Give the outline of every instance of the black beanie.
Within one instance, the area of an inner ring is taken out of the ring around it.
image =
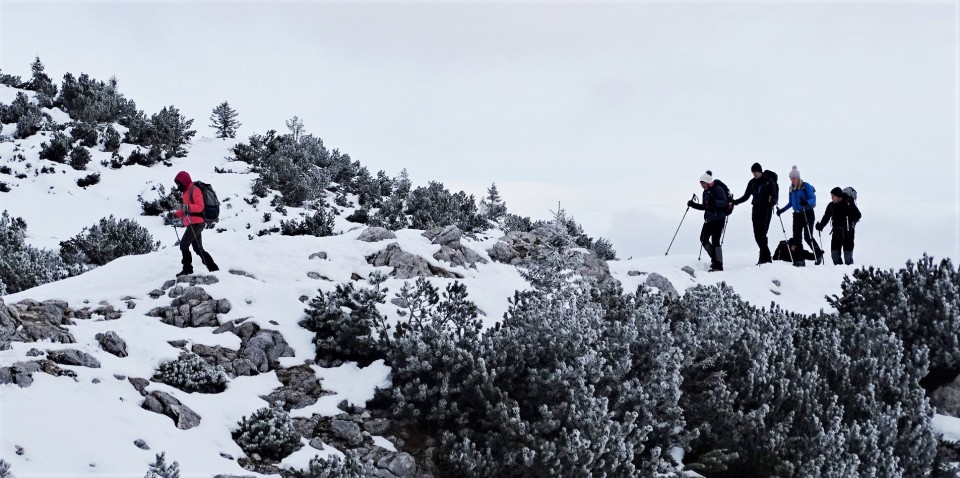
[[[762,168],[760,164],[758,163],[754,163],[751,167],[751,172],[762,172]]]
[[[844,195],[842,189],[838,187],[834,187],[830,192],[830,194],[831,194],[838,197],[844,197]]]

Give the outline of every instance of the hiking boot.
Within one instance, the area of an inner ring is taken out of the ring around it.
[[[824,255],[823,251],[818,251],[817,250],[816,255],[815,265],[819,265],[823,264],[824,260],[824,258],[823,260]]]
[[[796,267],[805,267],[805,261],[794,261],[793,265]]]
[[[178,277],[185,276],[193,274],[193,270],[191,269],[184,269],[182,270],[175,275]]]
[[[219,267],[215,264],[211,264],[213,265],[208,266],[208,271],[211,272],[215,272],[219,270]]]
[[[708,271],[709,272],[719,271],[723,271],[723,265],[720,263],[712,263]]]

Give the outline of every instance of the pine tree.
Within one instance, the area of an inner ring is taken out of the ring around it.
[[[500,196],[495,183],[493,183],[487,191],[488,196],[481,200],[480,209],[484,218],[492,221],[497,222],[507,214],[507,206]]]
[[[237,119],[238,113],[225,101],[214,108],[210,118],[211,122],[210,126],[216,130],[216,138],[235,138],[237,130],[241,124]]]
[[[293,136],[293,140],[295,143],[298,142],[305,129],[303,121],[297,116],[294,117],[287,121],[286,120],[286,125],[290,130]]]
[[[53,106],[53,100],[57,93],[57,88],[48,75],[44,73],[45,67],[37,56],[31,66],[32,74],[32,78],[27,87],[31,90],[37,92],[37,102],[40,107],[49,107]]]
[[[167,465],[164,451],[156,455],[154,463],[149,465],[149,468],[144,478],[180,478],[180,471],[178,462],[174,461],[171,464]]]

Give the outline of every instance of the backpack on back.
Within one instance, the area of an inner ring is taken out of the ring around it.
[[[854,205],[856,205],[857,195],[857,191],[852,187],[847,187],[843,188],[842,191],[851,201]]]
[[[203,215],[205,221],[209,223],[215,222],[219,219],[220,207],[220,202],[215,191],[210,184],[198,181],[194,181],[194,186],[200,189],[203,195],[204,206]]]
[[[764,170],[761,177],[765,177],[770,180],[770,189],[771,205],[778,204],[779,198],[779,194],[778,177],[776,173],[770,170]]]
[[[720,188],[723,194],[727,201],[726,205],[724,209],[724,214],[729,215],[733,212],[734,206],[734,197],[727,186],[721,180],[717,179],[718,180],[714,180],[714,184]]]

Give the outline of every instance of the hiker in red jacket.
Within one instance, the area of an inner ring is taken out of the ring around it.
[[[188,275],[193,273],[192,258],[190,251],[191,244],[196,253],[211,273],[219,269],[212,257],[203,249],[201,234],[206,226],[203,216],[204,207],[203,194],[199,187],[195,186],[189,174],[182,170],[174,177],[177,188],[182,194],[182,207],[174,213],[177,218],[181,218],[183,224],[186,229],[180,243],[183,269],[176,276]]]

